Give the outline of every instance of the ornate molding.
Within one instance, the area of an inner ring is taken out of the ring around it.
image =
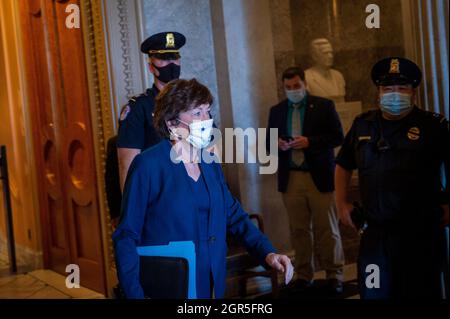
[[[114,110],[111,106],[110,91],[107,60],[103,26],[102,7],[100,0],[81,0],[82,25],[85,45],[91,110],[91,117],[94,139],[97,179],[97,187],[99,207],[101,216],[103,252],[108,291],[110,291],[115,282],[115,273],[114,254],[112,240],[112,228],[107,201],[104,179],[106,151],[107,140],[114,135],[114,128],[113,124],[115,119]]]
[[[140,47],[142,30],[140,12],[140,0],[100,0],[103,5],[104,19],[104,36],[107,43],[107,56],[110,78],[112,89],[112,98],[115,114],[113,125],[116,126],[121,106],[125,104],[133,96],[144,92],[146,86],[144,64],[145,66],[144,56],[140,51]]]
[[[120,38],[122,54],[122,64],[123,68],[122,72],[124,77],[123,80],[125,84],[124,88],[127,94],[127,98],[132,98],[135,94],[133,84],[132,61],[130,55],[129,27],[128,12],[128,0],[118,0],[117,5],[118,14],[120,30]]]
[[[142,67],[144,58],[139,49],[141,27],[138,12],[139,0],[80,0],[82,24],[86,54],[91,111],[91,117],[94,139],[97,179],[97,188],[101,217],[103,248],[104,260],[108,291],[111,293],[113,287],[117,280],[116,276],[112,238],[112,229],[106,195],[104,179],[107,140],[116,133],[117,119],[121,105],[125,104],[131,96],[144,91],[145,77]]]

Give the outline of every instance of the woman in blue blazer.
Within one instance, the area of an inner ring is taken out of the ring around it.
[[[213,290],[216,298],[224,297],[226,273],[227,234],[231,234],[242,242],[251,254],[257,257],[265,267],[272,267],[285,274],[286,283],[291,280],[293,272],[292,264],[287,256],[277,254],[267,237],[255,227],[239,203],[231,194],[227,186],[219,163],[202,161],[201,152],[210,142],[213,121],[210,117],[211,94],[207,88],[194,80],[178,80],[170,82],[157,97],[154,118],[155,129],[166,139],[136,157],[130,168],[124,190],[120,224],[113,235],[119,281],[127,298],[145,298],[140,282],[139,257],[136,250],[138,246],[166,245],[170,242],[179,241],[191,241],[195,244],[196,256],[196,286],[198,298],[211,298]]]

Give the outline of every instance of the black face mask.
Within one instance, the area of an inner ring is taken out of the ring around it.
[[[181,70],[180,66],[173,63],[170,63],[170,64],[164,67],[159,68],[153,64],[153,67],[159,72],[159,76],[156,77],[158,80],[164,83],[167,83],[175,79],[178,79],[180,75]]]

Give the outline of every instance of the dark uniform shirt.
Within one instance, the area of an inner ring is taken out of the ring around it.
[[[154,85],[153,87],[138,97],[131,99],[127,105],[122,110],[119,122],[119,126],[117,144],[117,148],[124,148],[139,149],[142,151],[156,144],[161,140],[153,126],[154,101],[159,91]]]
[[[441,204],[448,203],[448,191],[443,190],[441,179],[442,169],[444,162],[448,178],[448,165],[449,153],[448,149],[449,135],[447,120],[441,115],[421,110],[416,107],[406,117],[398,121],[386,121],[379,110],[367,112],[356,118],[351,129],[347,135],[337,158],[337,164],[347,170],[358,169],[360,190],[362,203],[368,214],[370,220],[382,222],[389,221],[409,221],[414,222],[437,221],[442,215]]]

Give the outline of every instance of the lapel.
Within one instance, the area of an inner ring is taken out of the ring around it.
[[[282,107],[280,110],[280,120],[281,122],[279,126],[279,135],[282,136],[287,134],[287,123],[289,104],[288,106],[288,101],[287,99],[283,102]]]

